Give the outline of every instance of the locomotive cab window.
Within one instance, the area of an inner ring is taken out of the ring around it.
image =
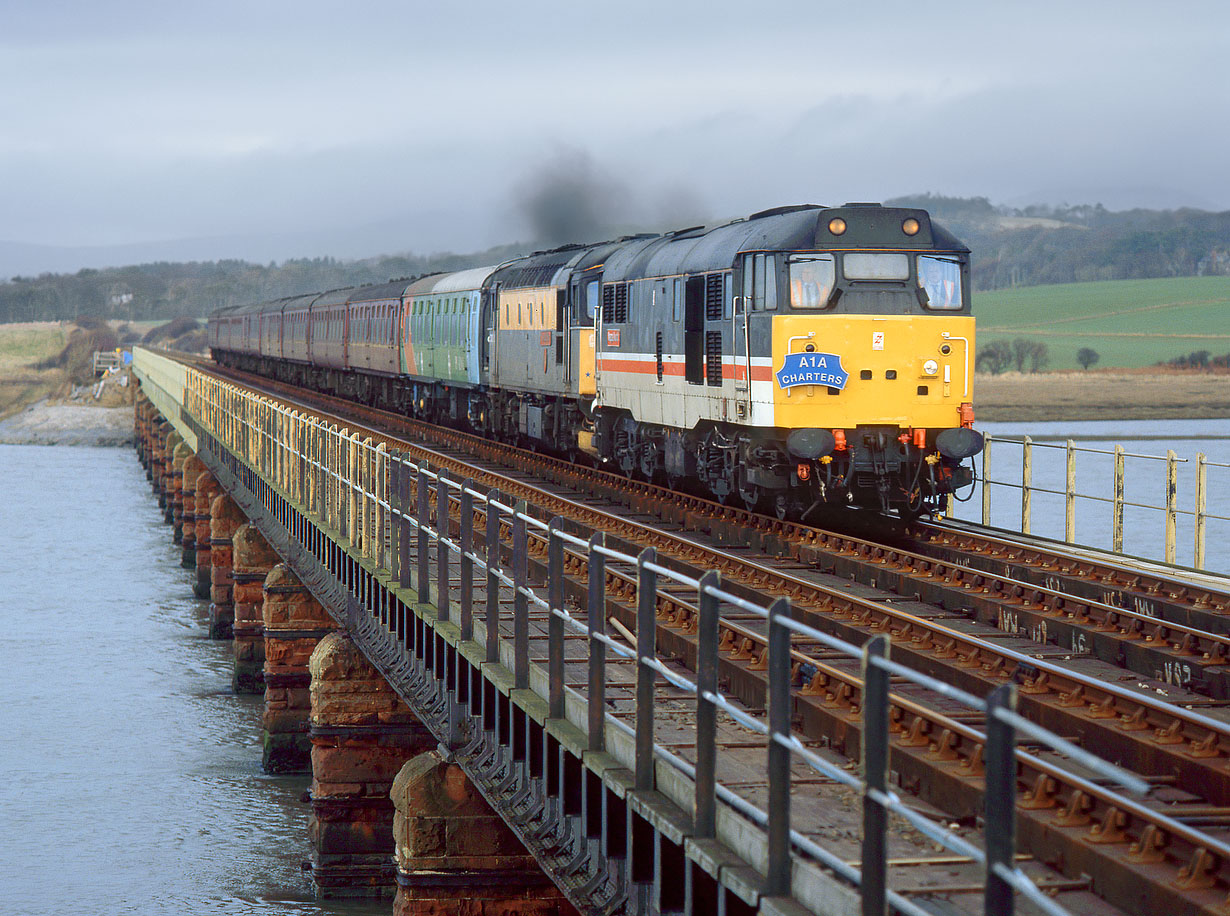
[[[919,289],[926,294],[924,304],[927,308],[937,310],[958,310],[962,308],[963,302],[961,286],[961,265],[957,259],[919,255],[917,259],[917,272]]]
[[[791,257],[788,263],[790,287],[790,306],[796,309],[821,309],[827,306],[834,288],[836,271],[834,257],[830,255],[804,255]]]
[[[908,255],[901,254],[847,253],[843,257],[843,274],[847,280],[866,281],[903,281],[909,278],[909,264]]]

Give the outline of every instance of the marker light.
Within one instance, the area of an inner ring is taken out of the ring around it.
[[[844,234],[848,226],[843,218],[832,218],[827,226],[831,234],[838,236]]]
[[[914,218],[908,218],[902,222],[902,231],[908,236],[914,236],[920,231],[920,224],[918,220]]]

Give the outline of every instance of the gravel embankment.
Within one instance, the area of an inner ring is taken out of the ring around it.
[[[53,405],[40,401],[14,416],[0,422],[0,444],[95,446],[125,446],[133,443],[133,410],[132,406],[106,407],[67,405]]]

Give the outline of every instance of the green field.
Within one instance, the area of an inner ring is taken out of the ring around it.
[[[997,339],[1010,341],[1020,336],[1047,344],[1049,355],[1048,369],[1077,369],[1076,352],[1086,346],[1101,354],[1095,368],[1148,366],[1199,350],[1206,350],[1216,357],[1230,352],[1230,277],[1189,277],[1181,278],[1111,281],[1041,286],[980,292],[974,298],[979,347]]]

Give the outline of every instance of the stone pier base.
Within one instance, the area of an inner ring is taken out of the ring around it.
[[[335,632],[321,640],[310,658],[312,798],[310,833],[315,845],[312,875],[319,897],[392,896],[396,885],[393,836],[394,807],[389,795],[395,777],[405,762],[436,744],[432,737],[346,635]]]
[[[183,464],[181,499],[182,503],[181,522],[181,566],[185,568],[195,568],[196,560],[196,513],[197,509],[196,490],[196,482],[201,473],[206,470],[205,465],[197,455],[191,454]]]
[[[447,762],[439,751],[429,751],[408,761],[398,774],[390,794],[396,811],[394,826],[398,888],[393,911],[395,916],[560,916],[577,912],[545,875],[514,834],[484,800],[457,765]]]
[[[241,510],[227,494],[221,492],[210,506],[211,592],[210,622],[209,635],[215,639],[231,639],[234,619],[232,567],[233,559],[233,534],[247,521]]]
[[[221,487],[209,471],[203,471],[197,478],[195,484],[195,534],[194,543],[195,553],[196,581],[194,585],[194,594],[199,598],[209,598],[211,593],[212,558],[211,549],[211,505],[221,491]]]
[[[264,644],[263,621],[264,581],[280,558],[257,528],[249,523],[237,529],[233,537],[233,567],[232,572],[234,607],[234,618],[232,628],[234,663],[232,686],[236,693],[264,693]]]
[[[311,708],[309,660],[320,639],[337,630],[337,625],[290,569],[284,564],[277,564],[265,579],[263,608],[265,705],[262,717],[263,733],[262,768],[269,773],[311,773],[311,741],[308,730]]]

